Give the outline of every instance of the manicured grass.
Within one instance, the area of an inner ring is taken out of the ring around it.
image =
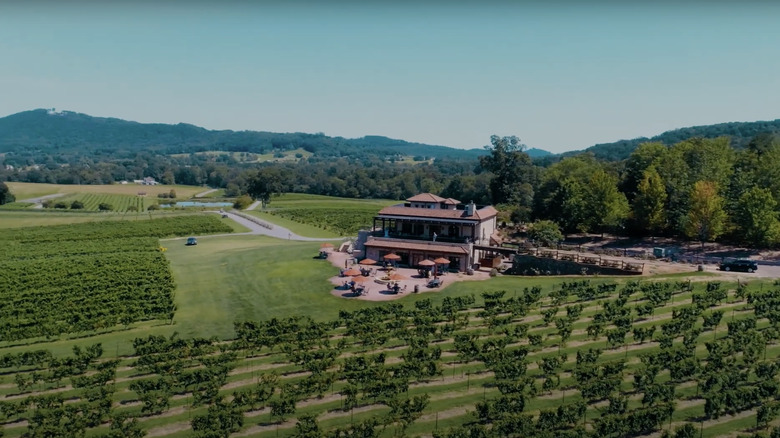
[[[328,196],[296,193],[290,193],[272,197],[267,209],[292,208],[339,208],[362,207],[374,206],[378,209],[387,206],[402,203],[402,201],[396,200],[363,199],[332,197]]]
[[[172,189],[176,191],[177,197],[182,199],[191,197],[198,193],[205,191],[207,188],[196,186],[172,185],[159,185],[149,186],[130,183],[126,184],[86,185],[46,184],[14,182],[6,182],[10,190],[15,195],[17,200],[21,200],[31,198],[60,193],[64,194],[73,193],[96,193],[113,194],[136,195],[140,192],[145,192],[150,197],[156,198],[158,194],[165,193],[169,193]]]
[[[158,204],[158,198],[153,198],[146,196],[142,197],[137,195],[82,193],[73,193],[51,200],[51,204],[54,205],[61,203],[69,207],[74,202],[79,201],[83,206],[83,210],[88,211],[100,211],[100,205],[104,204],[108,204],[110,211],[121,212],[126,212],[128,209],[138,211],[146,211],[150,206]]]
[[[168,241],[166,255],[170,260],[177,288],[175,299],[177,310],[174,320],[177,331],[186,337],[195,336],[229,338],[233,336],[233,321],[261,320],[299,315],[308,315],[317,320],[335,319],[340,309],[351,310],[381,304],[341,299],[331,295],[332,286],[326,280],[338,270],[325,260],[316,260],[311,258],[318,253],[319,243],[282,241],[264,236],[226,236],[200,239],[197,246],[187,247],[181,242]]]

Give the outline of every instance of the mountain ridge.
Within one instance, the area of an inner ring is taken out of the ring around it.
[[[139,151],[144,150],[167,154],[191,153],[212,150],[265,153],[302,148],[321,156],[343,156],[358,152],[368,153],[373,152],[379,155],[403,155],[439,158],[472,159],[487,153],[485,149],[461,149],[440,145],[424,144],[375,135],[368,135],[357,138],[331,137],[323,134],[296,133],[281,133],[262,131],[211,130],[187,123],[168,124],[158,123],[144,123],[116,118],[94,116],[72,111],[57,111],[49,109],[37,109],[13,114],[0,119],[0,152],[19,152],[32,149],[45,153],[50,150],[70,152],[79,147],[106,152],[111,149],[120,155],[128,157]],[[546,151],[535,149],[528,152],[533,156],[552,155]]]
[[[0,118],[0,152],[32,155],[36,152],[44,154],[54,152],[63,155],[75,155],[79,152],[128,158],[141,151],[169,154],[195,153],[211,150],[224,150],[236,152],[270,153],[301,148],[321,157],[332,157],[370,154],[389,157],[402,155],[423,158],[474,159],[487,153],[486,148],[460,149],[442,145],[433,145],[407,141],[378,135],[367,135],[357,138],[332,137],[319,133],[282,133],[246,130],[212,130],[187,123],[168,124],[162,123],[144,123],[111,117],[93,116],[73,111],[58,111],[51,109],[36,109],[21,112]],[[583,153],[592,153],[599,160],[616,161],[626,159],[639,144],[646,142],[660,142],[668,146],[693,137],[713,138],[726,135],[732,138],[732,147],[743,148],[759,133],[780,133],[780,119],[769,121],[733,122],[687,127],[667,131],[652,137],[640,137],[593,145],[583,149],[554,154],[538,148],[525,150],[533,159],[554,160]]]

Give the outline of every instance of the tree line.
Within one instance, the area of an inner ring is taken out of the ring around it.
[[[229,156],[188,155],[170,156],[141,152],[131,159],[105,160],[82,157],[63,166],[52,156],[41,166],[0,169],[0,180],[76,184],[100,184],[151,176],[165,184],[205,185],[224,188],[228,196],[248,194],[267,203],[274,194],[292,192],[355,198],[380,198],[401,200],[422,192],[430,192],[468,202],[497,205],[506,214],[501,220],[515,223],[552,220],[565,232],[607,232],[638,236],[676,236],[704,242],[722,240],[758,247],[772,247],[780,242],[778,207],[780,200],[780,141],[776,134],[757,135],[743,149],[734,148],[728,137],[687,139],[670,146],[655,142],[642,143],[623,161],[603,161],[588,153],[563,158],[554,163],[533,161],[516,137],[491,136],[491,144],[478,160],[440,158],[430,162],[398,162],[367,153],[338,157],[311,157],[295,162],[257,164],[240,162]]]

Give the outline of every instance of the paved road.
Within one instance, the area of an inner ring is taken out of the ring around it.
[[[206,196],[211,193],[215,192],[219,189],[211,189],[194,195],[195,198],[201,198]]]
[[[215,214],[225,214],[229,218],[250,229],[250,232],[211,235],[197,236],[199,239],[203,238],[223,236],[248,235],[264,235],[284,240],[307,241],[326,241],[335,242],[343,240],[339,238],[316,238],[301,236],[291,232],[289,229],[276,225],[272,225],[271,228],[266,227],[231,212],[212,212]],[[187,237],[178,237],[180,238],[162,239],[160,240],[183,240]]]
[[[31,203],[37,204],[33,207],[38,209],[43,208],[42,203],[44,200],[51,199],[64,196],[66,194],[60,193],[56,194],[52,194],[35,198],[31,198],[22,200],[18,200],[18,202]]]

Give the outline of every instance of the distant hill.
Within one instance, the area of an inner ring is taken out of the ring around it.
[[[0,119],[0,153],[11,153],[15,155],[32,157],[44,155],[73,156],[86,154],[117,158],[130,158],[143,151],[169,155],[211,151],[249,152],[262,154],[303,149],[318,157],[351,156],[372,155],[381,157],[404,156],[457,159],[474,159],[486,153],[485,149],[464,150],[450,147],[409,142],[380,136],[367,136],[355,139],[303,133],[280,133],[249,131],[211,130],[184,123],[174,124],[141,123],[112,118],[95,117],[75,112],[39,109],[15,114]],[[531,154],[550,154],[545,151],[531,150]]]
[[[616,142],[593,145],[585,150],[566,152],[560,156],[571,156],[586,152],[593,153],[595,157],[602,160],[615,161],[626,159],[641,143],[650,142],[660,142],[669,146],[694,137],[713,138],[724,136],[731,136],[731,143],[734,148],[739,149],[743,148],[757,135],[767,133],[780,133],[780,119],[772,121],[740,122],[733,122],[710,125],[697,126],[671,130],[650,138],[642,137],[630,140],[621,140]]]

